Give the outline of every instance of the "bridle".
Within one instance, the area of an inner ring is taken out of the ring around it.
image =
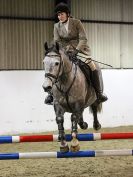
[[[68,97],[69,92],[72,87],[72,85],[73,85],[76,78],[77,68],[77,64],[75,64],[75,70],[73,79],[70,85],[66,91],[64,91],[61,87],[61,85],[57,86],[59,85],[57,84],[59,80],[59,75],[61,71],[61,66],[63,66],[63,72],[64,70],[64,63],[62,57],[60,53],[54,55],[53,54],[49,55],[51,54],[47,54],[44,56],[53,57],[59,57],[60,59],[60,63],[57,76],[54,75],[50,73],[45,73],[45,77],[50,79],[52,82],[52,78],[55,79],[55,84],[57,88],[66,98],[67,104],[70,110],[72,110],[72,109],[69,103],[69,95]],[[72,70],[73,65],[73,61],[71,65],[70,71],[66,72],[65,74],[69,74]]]
[[[54,75],[50,73],[45,73],[45,77],[50,79],[52,81],[51,77],[52,78],[55,79],[55,83],[57,83],[59,78],[60,70],[61,72],[61,67],[63,63],[63,62],[62,58],[60,54],[52,55],[46,54],[45,57],[47,56],[50,57],[59,57],[60,59],[59,67],[58,71],[57,76]]]
[[[63,72],[64,70],[64,63],[62,57],[60,53],[56,54],[52,55],[54,54],[46,54],[45,57],[47,56],[50,57],[59,57],[60,58],[59,67],[58,71],[57,76],[54,75],[50,73],[45,73],[45,77],[50,79],[52,82],[52,78],[55,79],[55,83],[57,83],[59,80],[59,75],[61,70],[61,66],[63,66]],[[65,74],[69,74],[72,70],[73,62],[69,71],[64,73]]]

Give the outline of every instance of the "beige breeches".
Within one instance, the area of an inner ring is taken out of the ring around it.
[[[81,53],[78,53],[77,56],[78,60],[79,58],[80,60],[88,65],[92,71],[96,70],[97,69],[95,64],[94,61],[91,60],[91,56],[88,56]]]

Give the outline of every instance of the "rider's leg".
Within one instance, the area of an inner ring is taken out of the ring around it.
[[[45,104],[52,104],[53,100],[53,97],[52,92],[48,92],[48,95],[45,99]]]
[[[107,99],[107,96],[104,95],[103,92],[102,86],[100,80],[99,73],[96,66],[94,62],[90,59],[91,60],[89,60],[85,62],[90,68],[92,72],[92,83],[96,93],[98,101],[100,102],[104,102],[107,101],[108,97]]]

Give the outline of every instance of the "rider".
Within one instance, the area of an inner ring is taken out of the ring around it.
[[[103,90],[100,82],[99,73],[95,63],[91,59],[91,54],[90,48],[87,44],[87,39],[85,31],[83,26],[80,20],[70,17],[70,10],[66,3],[60,3],[56,6],[55,11],[56,15],[57,14],[59,21],[59,22],[54,25],[54,41],[59,43],[66,51],[71,52],[73,57],[77,56],[78,53],[86,57],[85,63],[88,65],[92,72],[92,83],[96,93],[98,101],[101,102],[105,102],[108,98],[103,94]],[[45,100],[46,105],[47,104],[50,104],[53,100],[52,94],[50,93],[49,93]]]

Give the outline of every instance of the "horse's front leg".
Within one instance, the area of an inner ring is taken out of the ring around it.
[[[56,115],[56,122],[58,126],[58,131],[59,135],[58,138],[61,144],[60,145],[60,151],[63,152],[68,152],[69,150],[69,149],[68,145],[65,139],[64,123],[64,111],[62,107],[57,103],[53,105],[55,106],[54,107]]]
[[[61,144],[60,145],[60,151],[63,152],[68,152],[69,150],[68,144],[67,143],[65,139],[65,135],[63,123],[64,123],[64,116],[59,115],[59,116],[56,117],[56,121],[58,125],[58,130],[59,134],[58,138]]]
[[[74,114],[71,115],[72,129],[71,128],[72,132],[71,130],[72,137],[71,146],[71,150],[72,152],[76,152],[80,150],[79,142],[77,138],[77,133],[78,133],[77,129],[78,129],[77,125],[78,121],[78,115]]]

